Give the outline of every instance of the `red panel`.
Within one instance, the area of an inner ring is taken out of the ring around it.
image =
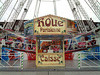
[[[31,53],[27,53],[28,59],[29,60],[36,60],[36,54]]]
[[[65,54],[65,60],[73,60],[73,54],[71,53],[67,53],[69,54]]]

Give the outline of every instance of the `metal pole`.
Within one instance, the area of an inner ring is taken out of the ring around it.
[[[54,14],[57,15],[56,3],[56,0],[53,0],[54,8]]]

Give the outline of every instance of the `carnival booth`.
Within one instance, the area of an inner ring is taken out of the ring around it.
[[[24,31],[26,35],[24,35],[30,38],[31,36],[31,39],[36,39],[36,65],[37,67],[52,66],[65,66],[65,55],[64,40],[67,39],[72,38],[72,35],[68,32],[72,31],[76,31],[77,29],[76,30],[74,21],[69,20],[65,18],[60,17],[52,15],[48,15],[46,16],[41,17],[37,18],[36,18],[33,20],[28,21],[24,23],[24,29],[25,29]]]

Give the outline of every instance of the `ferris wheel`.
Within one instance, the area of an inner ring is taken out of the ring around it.
[[[28,13],[31,5],[33,4],[33,1],[35,1],[35,8],[34,12],[33,19],[38,17],[40,8],[41,7],[41,3],[44,2],[52,2],[53,4],[54,11],[54,15],[57,15],[57,1],[62,1],[60,0],[0,0],[0,20],[2,20],[3,16],[4,18],[7,11],[12,5],[12,8],[10,12],[6,18],[5,23],[4,21],[3,29],[7,29],[12,30],[14,29],[15,32],[19,32],[19,31],[22,26],[22,22],[23,24],[24,20]],[[83,5],[82,5],[80,0],[65,0],[67,5],[67,2],[70,8],[76,24],[77,24],[77,28],[79,32],[79,35],[75,36],[74,38],[84,35],[87,35],[89,33],[93,33],[97,35],[96,32],[98,30],[100,30],[100,24],[98,25],[94,24],[94,22],[89,16]],[[100,1],[96,0],[84,0],[84,1],[92,11],[98,20],[100,20]],[[18,23],[16,26],[14,26],[16,22],[16,21],[18,18],[19,15],[20,17]]]
[[[34,0],[13,0],[15,1],[11,0],[6,0],[4,1],[0,0],[1,5],[0,9],[1,7],[0,14],[0,19],[2,19],[5,15],[6,11],[9,10],[10,5],[13,3],[14,3],[12,7],[12,8],[11,12],[10,12],[8,17],[5,18],[8,18],[4,21],[6,21],[4,25],[3,24],[3,28],[7,29],[11,29],[12,31],[13,26],[16,32],[18,32],[22,25],[23,21],[24,20],[26,16],[29,11],[29,9],[31,5]],[[93,21],[89,16],[87,13],[79,0],[66,0],[66,5],[68,1],[68,5],[69,4],[71,10],[76,23],[77,23],[77,26],[80,33],[88,33],[90,31],[94,31],[100,28],[100,26],[96,26],[93,22]],[[84,0],[88,6],[93,12],[96,17],[100,20],[100,12],[99,14],[100,10],[100,2],[97,0]],[[54,10],[54,14],[57,15],[57,4],[56,2],[61,0],[36,0],[35,11],[34,9],[34,14],[33,18],[39,17],[38,16],[40,8],[41,2],[52,2],[53,4]],[[21,13],[20,19],[20,22],[19,20],[18,25],[14,27],[14,25],[16,20]],[[83,19],[83,17],[86,21],[84,23]],[[21,14],[22,9],[23,10],[22,14]]]

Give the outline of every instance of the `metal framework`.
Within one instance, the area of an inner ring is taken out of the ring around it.
[[[53,0],[54,6],[54,12],[56,16],[57,14],[56,4],[56,0]]]
[[[20,19],[22,20],[18,22],[18,25],[14,27],[14,30],[17,32],[19,32],[20,27],[21,28],[23,21],[24,17],[25,18],[29,8],[33,0],[28,0],[26,7],[25,7],[21,17]]]
[[[8,25],[4,25],[5,27],[3,28],[7,29],[11,29],[11,31],[13,27],[17,18],[21,11],[26,1],[27,0],[23,0],[21,1],[20,1],[18,6],[17,6],[16,10],[13,14],[11,18],[9,23],[6,24]]]
[[[76,7],[81,13],[86,20],[92,31],[93,28],[97,28],[96,27],[92,21],[90,19],[88,15],[78,0],[73,0],[76,6]]]
[[[18,57],[16,60],[11,60],[14,55],[10,55],[10,53],[6,53],[8,54],[0,54],[2,55],[0,65],[0,67],[21,67],[21,53],[16,54],[15,56]],[[3,59],[7,57],[10,56],[10,59],[8,60]],[[12,62],[13,61],[13,63],[9,63]]]
[[[93,30],[95,27],[96,29],[96,27],[93,22],[92,19],[90,19],[88,15],[81,4],[80,4],[79,0],[67,0],[69,4],[75,19],[78,27],[79,32],[82,33],[86,33],[90,30]],[[11,18],[10,18],[10,22],[8,23],[6,22],[4,26],[5,29],[12,29],[14,26],[15,22],[23,7],[26,1],[27,1],[27,3],[26,7],[25,7],[21,17],[20,19],[22,20],[18,23],[18,25],[14,27],[16,28],[14,28],[17,33],[22,25],[22,22],[24,21],[22,21],[25,17],[32,2],[32,0],[27,0],[29,1],[25,0],[23,0],[19,2],[19,4],[15,10],[16,3],[13,9],[11,9],[13,10],[11,11],[16,10],[13,14]],[[100,12],[99,3],[97,0],[88,0],[88,1],[90,4],[91,9],[94,10],[95,13],[99,20],[100,17],[99,10]],[[38,17],[40,6],[40,5],[42,1],[43,0],[37,0],[36,3],[34,14],[34,18]],[[57,15],[56,4],[56,0],[51,1],[49,2],[53,2],[54,6],[54,14]],[[7,6],[10,2],[12,0],[9,0],[5,1],[4,5]],[[82,15],[84,18],[85,20],[86,18],[86,20],[87,26],[82,19]],[[10,17],[11,16],[12,12],[11,12],[9,16]],[[7,9],[7,7],[3,7],[6,9]],[[6,2],[9,1],[8,3]],[[1,15],[3,16],[2,13]]]
[[[33,19],[34,18],[38,17],[40,7],[41,1],[42,0],[37,0],[36,3],[34,13]]]
[[[37,0],[36,3],[34,14],[34,17],[33,18],[39,17],[38,16],[40,7],[42,1],[49,2],[53,2],[54,8],[54,14],[57,15],[56,4],[56,0],[50,1],[46,0],[48,1],[44,0]]]
[[[80,68],[87,67],[100,67],[100,63],[99,65],[100,62],[100,59],[98,57],[100,54],[100,52],[80,52]],[[84,59],[82,58],[85,54],[86,56]],[[89,57],[90,57],[90,58],[89,59]],[[91,58],[93,59],[90,59]]]
[[[79,13],[78,15],[78,11],[75,6],[73,2],[71,1],[73,0],[67,0],[69,4],[72,11],[73,15],[75,19],[80,33],[83,33],[88,31],[86,30],[84,22],[82,21],[82,17],[81,17]]]
[[[100,26],[98,27],[97,28],[95,24],[94,24],[92,19],[90,18],[89,17],[87,13],[86,12],[83,7],[78,0],[67,0],[70,6],[75,19],[77,23],[78,28],[80,32],[81,33],[87,33],[91,31],[95,31],[95,30],[100,28]],[[82,20],[81,14],[86,20],[86,23],[82,21],[81,23],[80,20]],[[77,20],[78,20],[78,21],[77,22]],[[84,23],[85,23],[85,24],[84,25]],[[83,28],[83,29],[82,30],[82,28]],[[85,31],[86,32],[84,32],[84,31]]]
[[[94,0],[87,0],[89,1],[85,0],[85,1],[90,8],[94,13],[99,20],[100,20],[100,12],[99,14],[100,10],[100,8],[99,10],[100,6],[95,4],[99,3],[96,1],[95,3]]]
[[[7,0],[4,2],[2,7],[3,7],[1,11],[0,12],[0,20],[1,20],[6,11],[10,5],[12,1],[13,0]]]

